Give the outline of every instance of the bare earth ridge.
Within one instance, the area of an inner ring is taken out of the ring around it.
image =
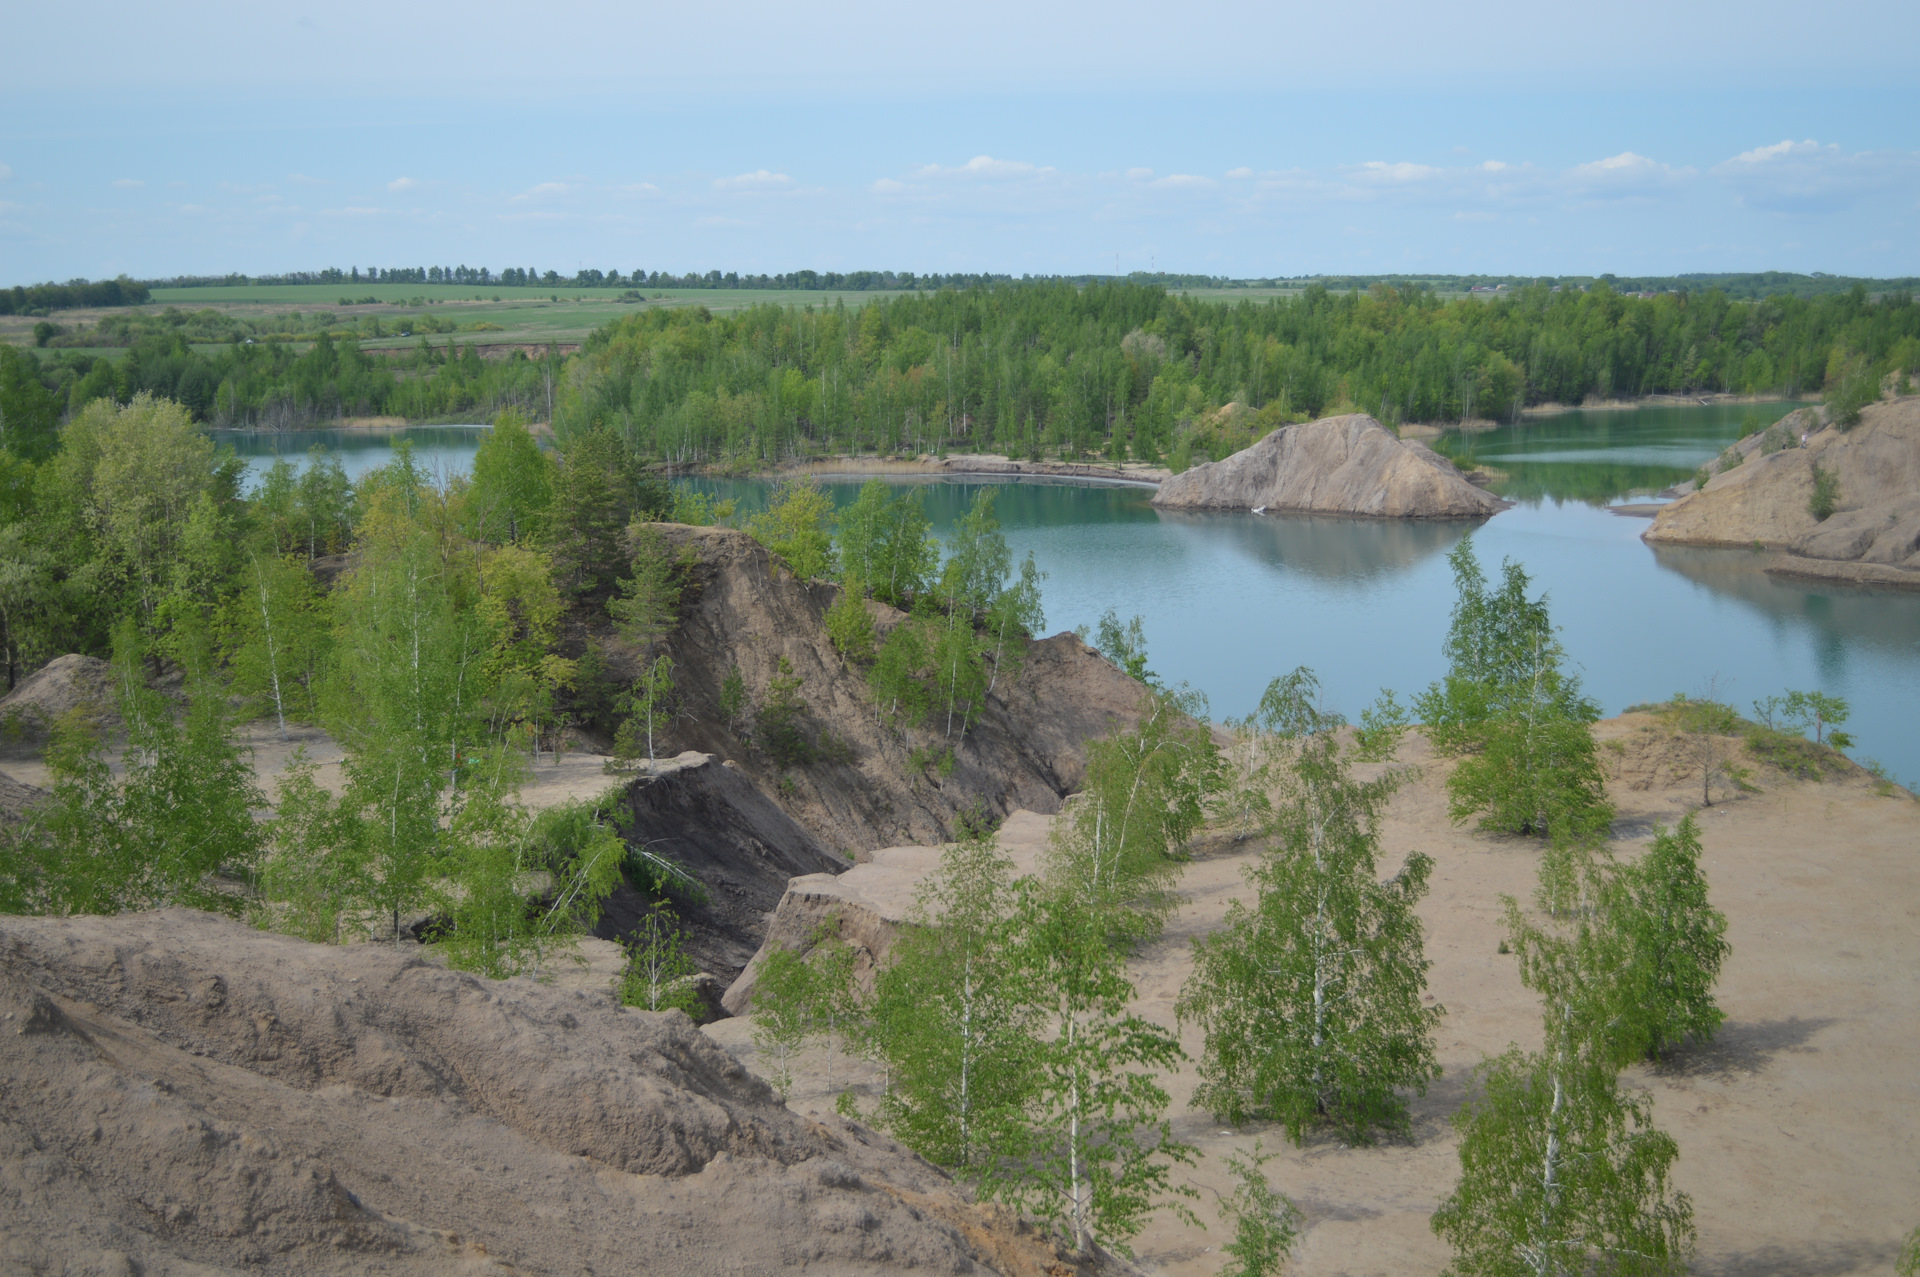
[[[1350,414],[1281,428],[1223,461],[1199,464],[1164,481],[1152,501],[1157,507],[1175,509],[1255,509],[1387,518],[1479,518],[1504,510],[1509,504],[1470,484],[1451,463],[1421,443],[1402,440],[1367,414]]]

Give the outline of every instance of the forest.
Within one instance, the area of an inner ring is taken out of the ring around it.
[[[127,324],[128,353],[117,360],[57,349],[44,359],[0,349],[0,407],[14,423],[143,392],[174,399],[209,426],[261,428],[361,415],[473,419],[511,408],[550,422],[559,438],[606,425],[639,457],[672,466],[755,465],[816,453],[995,451],[1024,456],[1130,458],[1184,465],[1237,450],[1276,426],[1336,411],[1365,411],[1391,424],[1510,418],[1529,405],[1669,393],[1726,392],[1807,396],[1920,364],[1920,312],[1909,293],[1871,299],[1862,287],[1820,298],[1737,301],[1718,291],[1626,297],[1603,284],[1585,291],[1533,285],[1483,301],[1385,285],[1339,294],[1314,285],[1295,298],[1231,301],[1192,299],[1152,285],[1036,281],[916,292],[855,306],[785,307],[772,302],[720,317],[698,307],[640,309],[596,330],[575,357],[483,359],[476,349],[427,339],[395,358],[362,352],[353,332],[320,332],[302,353],[285,342],[228,340],[212,352],[196,346],[195,322]]]

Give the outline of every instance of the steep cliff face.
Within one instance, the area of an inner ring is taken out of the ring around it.
[[[947,733],[943,717],[905,735],[880,718],[862,671],[851,667],[832,646],[823,619],[838,589],[796,580],[747,535],[734,530],[663,525],[664,536],[674,552],[689,551],[694,559],[679,626],[665,644],[675,663],[679,713],[669,730],[671,748],[713,754],[735,766],[828,851],[847,858],[888,846],[939,843],[952,838],[958,814],[974,808],[998,817],[1020,808],[1049,813],[1082,781],[1085,742],[1136,722],[1142,688],[1070,633],[1030,643],[1023,661],[998,672],[984,711],[964,735]],[[783,767],[755,743],[751,712],[731,722],[721,707],[721,691],[730,671],[738,669],[752,704],[762,704],[783,657],[800,681],[799,695],[806,705],[801,731],[818,746],[815,761]],[[915,759],[913,749],[953,749],[950,772]],[[883,633],[901,614],[872,605]]]
[[[314,945],[188,910],[107,918],[0,918],[0,1267],[9,1272],[445,1274],[459,1272],[774,1273],[807,1266],[838,1273],[993,1270],[1039,1276],[1058,1256],[1004,1213],[969,1205],[946,1178],[893,1142],[851,1122],[802,1119],[679,1014],[621,1009],[608,993],[558,989],[525,978],[493,982],[429,965],[411,947]]]
[[[1200,464],[1162,483],[1153,504],[1168,509],[1253,509],[1403,519],[1485,517],[1506,508],[1509,504],[1470,484],[1452,464],[1422,444],[1401,440],[1369,415],[1351,414],[1278,429],[1250,447],[1219,462]]]
[[[1739,444],[1740,463],[1713,476],[1705,487],[1662,508],[1643,537],[1651,544],[1762,546],[1786,552],[1769,565],[1770,572],[1863,583],[1920,586],[1920,395],[1868,405],[1858,426],[1847,432],[1821,423],[1819,409],[1802,409],[1784,418],[1780,427],[1794,445],[1765,455],[1758,435]],[[1835,489],[1833,514],[1821,521],[1810,510],[1817,474],[1828,476]]]

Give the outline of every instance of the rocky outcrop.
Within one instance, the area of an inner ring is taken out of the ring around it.
[[[679,1013],[620,1008],[609,995],[447,972],[403,948],[314,945],[189,910],[104,918],[0,918],[0,1269],[12,1272],[444,1274],[449,1272],[768,1273],[803,1267],[839,1273],[994,1270],[1037,1275],[1058,1257],[1004,1214],[970,1205],[928,1164],[853,1122],[801,1119]]]
[[[0,701],[0,752],[20,752],[23,748],[35,750],[45,743],[50,726],[67,713],[79,708],[103,728],[118,725],[119,717],[114,693],[111,663],[78,653],[58,656],[25,679]]]
[[[630,784],[623,799],[627,818],[621,829],[628,842],[673,862],[700,882],[704,895],[675,900],[674,910],[688,933],[687,951],[701,969],[730,982],[746,963],[790,880],[799,876],[830,876],[849,867],[847,858],[833,856],[743,775],[738,767],[708,754],[688,752],[645,768]],[[654,902],[625,884],[605,901],[595,934],[610,940],[630,933]]]
[[[1152,503],[1167,509],[1254,509],[1399,519],[1485,517],[1506,508],[1509,504],[1470,484],[1455,466],[1422,444],[1402,440],[1370,416],[1355,413],[1282,428],[1220,462],[1200,464],[1163,482]]]
[[[1822,423],[1819,409],[1799,409],[1763,435],[1753,435],[1736,446],[1737,463],[1722,462],[1705,487],[1662,508],[1644,537],[1655,545],[1761,546],[1785,552],[1767,568],[1773,574],[1874,585],[1920,585],[1920,395],[1868,405],[1859,424],[1848,432]],[[1835,511],[1822,521],[1809,509],[1817,470],[1831,477],[1837,488]]]
[[[0,772],[0,821],[17,822],[23,819],[28,811],[49,797],[48,792],[35,786],[23,783],[4,772]]]
[[[1082,782],[1086,742],[1135,723],[1143,689],[1069,632],[1030,643],[1021,662],[997,670],[985,707],[964,735],[947,733],[944,718],[904,735],[878,714],[864,676],[833,648],[822,619],[839,594],[836,586],[798,581],[745,533],[723,528],[660,525],[670,548],[693,558],[677,631],[669,638],[680,713],[669,730],[674,745],[727,759],[830,852],[849,860],[884,846],[942,843],[953,836],[959,814],[971,810],[998,817],[1019,809],[1050,813]],[[782,765],[754,744],[751,712],[731,721],[721,707],[721,691],[730,672],[738,669],[751,702],[761,704],[785,657],[807,708],[800,728],[816,748],[813,760]],[[949,747],[953,750],[950,770],[924,761]],[[874,604],[883,633],[900,614]],[[631,661],[611,635],[606,645],[617,661]]]
[[[901,928],[911,917],[922,884],[938,870],[945,847],[911,846],[881,849],[870,860],[839,874],[799,876],[789,882],[769,923],[762,947],[722,999],[722,1005],[733,1016],[749,1011],[759,966],[767,953],[783,949],[804,954],[812,948],[823,924],[854,950],[854,977],[862,982],[869,981]],[[1053,818],[1019,810],[1008,817],[997,832],[998,845],[1014,862],[1016,877],[1036,873],[1047,844]]]

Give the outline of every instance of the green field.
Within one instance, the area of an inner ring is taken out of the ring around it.
[[[436,345],[572,345],[582,342],[595,329],[635,309],[704,306],[714,313],[727,313],[770,302],[784,306],[831,306],[838,300],[855,309],[873,299],[898,293],[736,289],[648,289],[640,302],[619,289],[480,288],[440,284],[250,286],[154,289],[152,303],[144,307],[60,311],[54,318],[65,327],[94,325],[108,315],[156,316],[171,308],[186,312],[215,311],[261,329],[290,326],[280,321],[299,314],[301,330],[352,328],[372,316],[392,335],[360,338],[361,347],[372,350],[414,346],[424,336]],[[33,316],[0,316],[0,342],[31,346]],[[81,337],[66,349],[118,358],[125,347],[96,347]],[[452,332],[410,333],[409,319],[427,315]]]

